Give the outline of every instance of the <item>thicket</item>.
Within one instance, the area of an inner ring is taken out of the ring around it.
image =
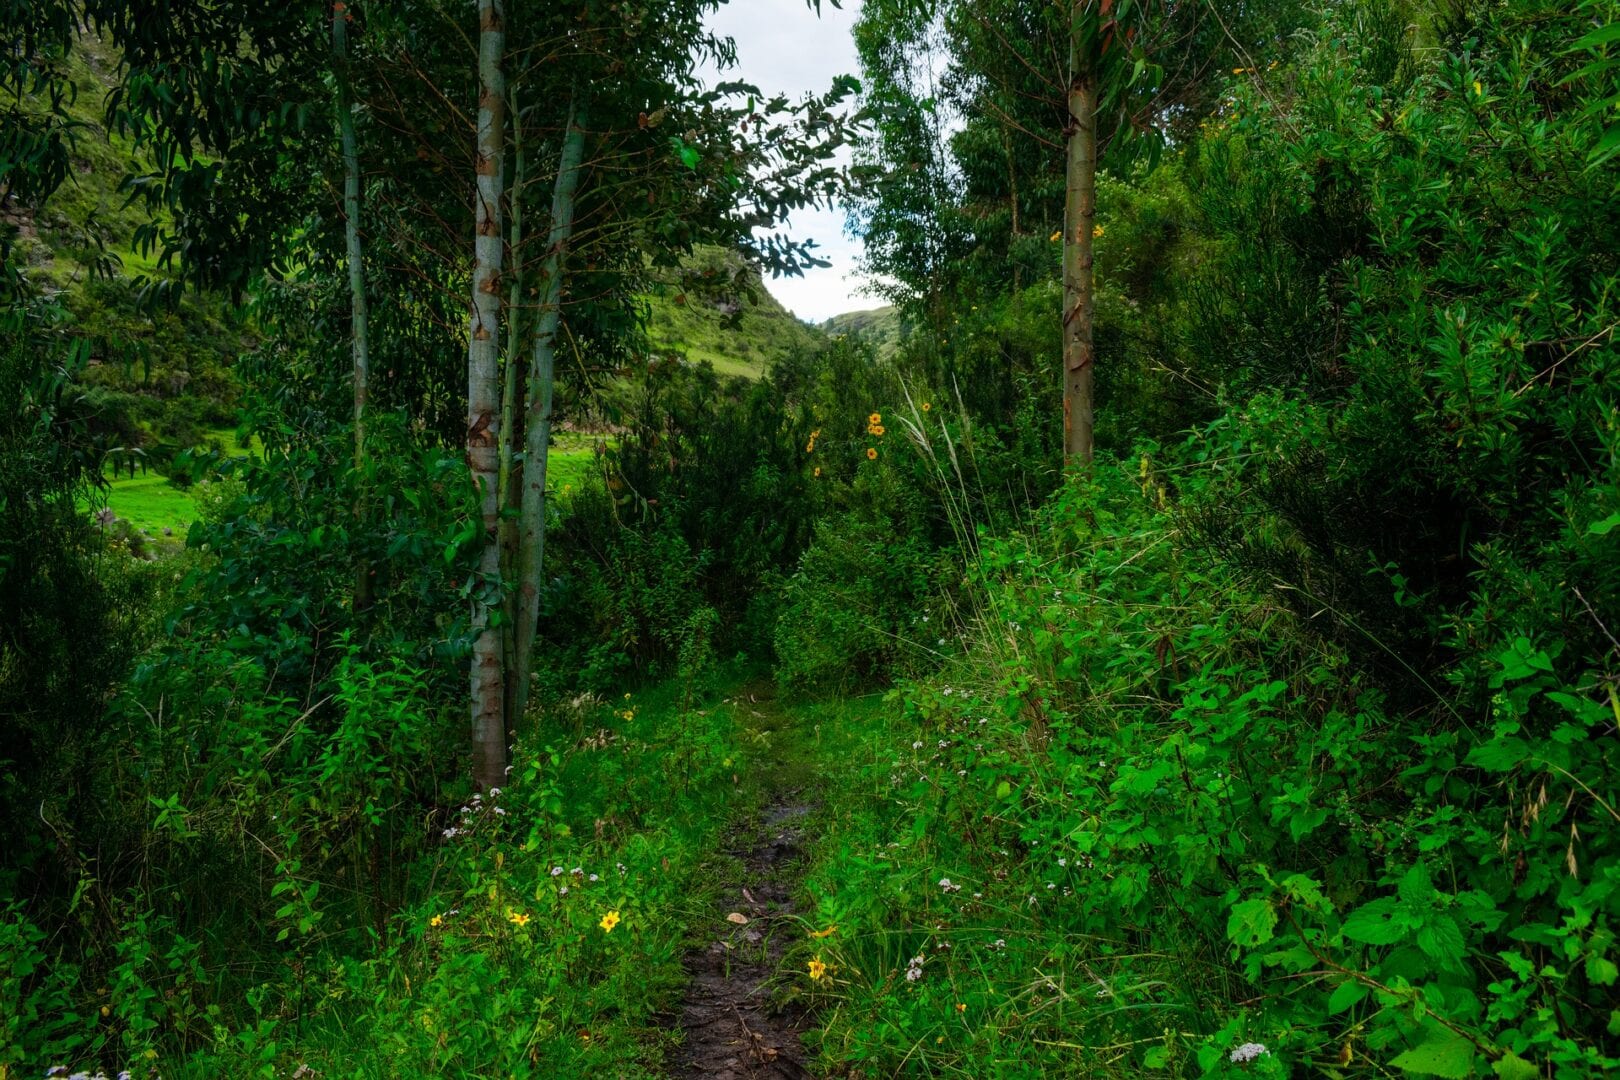
[[[1101,198],[1099,342],[1104,457],[1090,480],[1069,484],[1026,529],[984,544],[971,562],[977,631],[965,662],[892,695],[908,721],[876,730],[868,757],[846,778],[848,824],[826,843],[809,887],[834,934],[802,948],[837,970],[824,992],[841,1003],[822,1045],[828,1061],[861,1060],[870,1071],[1268,1074],[1603,1075],[1617,1066],[1615,785],[1617,552],[1615,180],[1603,147],[1614,11],[1528,3],[1416,10],[1372,3],[1334,9],[1293,58],[1234,71],[1223,104],[1167,168],[1115,178]]]

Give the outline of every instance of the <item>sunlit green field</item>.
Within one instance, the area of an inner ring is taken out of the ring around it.
[[[173,485],[166,477],[153,471],[131,478],[126,474],[110,479],[105,504],[118,518],[155,537],[165,536],[164,529],[171,530],[172,536],[183,539],[197,513],[196,501],[189,492]],[[577,491],[599,468],[596,448],[598,436],[564,433],[557,435],[549,456],[548,489],[553,496],[565,498]],[[251,447],[240,440],[234,431],[222,430],[211,434],[230,457],[256,451],[256,443]]]
[[[189,493],[171,484],[167,478],[154,472],[132,478],[126,476],[110,481],[111,489],[107,496],[107,505],[120,519],[127,520],[138,529],[155,536],[162,536],[166,528],[175,536],[182,538],[196,516],[196,503]]]
[[[587,479],[600,470],[597,454],[598,436],[572,433],[560,433],[555,436],[548,457],[547,489],[554,496],[565,497],[580,489]]]

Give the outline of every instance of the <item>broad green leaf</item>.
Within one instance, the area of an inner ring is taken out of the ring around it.
[[[1465,758],[1467,763],[1490,772],[1507,772],[1531,759],[1531,753],[1528,743],[1521,739],[1513,737],[1499,737],[1473,747]]]
[[[1425,864],[1418,861],[1405,873],[1398,883],[1397,890],[1403,905],[1414,908],[1420,908],[1429,904],[1435,896],[1435,892],[1430,875]]]
[[[1329,1014],[1335,1014],[1348,1010],[1366,998],[1371,990],[1363,983],[1354,979],[1349,979],[1338,986],[1329,997],[1327,1007]]]
[[[1538,1080],[1540,1072],[1537,1066],[1511,1051],[1507,1051],[1503,1056],[1492,1063],[1492,1070],[1500,1080]]]
[[[1448,967],[1454,967],[1462,960],[1465,952],[1465,942],[1461,932],[1454,919],[1442,912],[1430,916],[1416,936],[1416,941],[1420,949],[1432,959]]]
[[[1233,906],[1229,917],[1227,931],[1229,938],[1240,947],[1250,948],[1263,944],[1273,938],[1278,919],[1276,912],[1269,900],[1263,898],[1244,901]]]
[[[1620,974],[1620,969],[1614,961],[1605,956],[1594,953],[1587,957],[1586,964],[1586,973],[1589,980],[1599,985],[1606,986],[1613,985]]]
[[[1366,904],[1357,909],[1346,919],[1342,929],[1344,936],[1353,940],[1376,945],[1388,945],[1402,940],[1406,935],[1408,927],[1396,900],[1386,897]]]
[[[1473,1075],[1476,1050],[1471,1042],[1448,1032],[1437,1033],[1433,1039],[1399,1055],[1390,1062],[1391,1066],[1414,1074],[1435,1076],[1456,1080],[1462,1080]]]

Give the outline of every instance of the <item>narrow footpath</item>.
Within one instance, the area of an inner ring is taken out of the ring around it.
[[[726,847],[734,867],[718,897],[719,906],[705,926],[702,942],[687,955],[686,966],[690,979],[677,1020],[685,1038],[674,1062],[673,1076],[703,1080],[803,1080],[814,1075],[804,1066],[800,1035],[809,1025],[803,1009],[773,1005],[771,980],[801,925],[794,917],[793,895],[799,875],[805,828],[814,810],[791,766],[770,768],[759,811],[732,824]],[[739,695],[737,705],[748,724],[774,743],[773,765],[783,766],[780,756],[795,737],[788,720],[762,692]]]

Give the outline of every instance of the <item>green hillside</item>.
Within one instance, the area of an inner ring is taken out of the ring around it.
[[[820,324],[821,330],[831,337],[848,335],[858,337],[873,345],[880,359],[887,359],[897,350],[904,335],[904,327],[897,308],[891,304],[880,308],[848,312],[833,317]]]
[[[647,298],[650,305],[649,337],[655,349],[677,352],[694,362],[707,361],[722,373],[753,377],[796,349],[812,348],[822,340],[822,334],[787,311],[769,291],[755,270],[747,266],[739,255],[714,248],[699,249],[679,272],[668,273],[660,288]]]

